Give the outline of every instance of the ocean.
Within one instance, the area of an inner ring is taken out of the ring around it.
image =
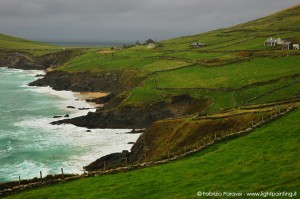
[[[93,41],[89,42],[71,41],[68,42],[64,41],[66,42],[46,41],[42,41],[42,42],[58,46],[77,47],[121,47],[124,45],[122,44],[130,45],[136,43],[131,41],[127,41],[121,42],[123,41],[117,42],[96,42],[98,41],[91,42]]]
[[[69,91],[55,91],[49,87],[30,87],[26,85],[38,78],[35,76],[44,72],[40,71],[26,71],[14,69],[0,68],[0,182],[17,180],[19,176],[23,179],[38,177],[41,170],[44,177],[48,174],[59,174],[62,167],[65,173],[83,173],[83,167],[102,156],[108,154],[125,150],[129,150],[133,146],[127,142],[135,142],[139,135],[137,134],[126,134],[130,130],[122,129],[92,129],[89,133],[87,128],[77,127],[73,125],[51,125],[50,122],[58,120],[52,117],[59,115],[64,116],[68,113],[70,117],[74,117],[87,114],[88,111],[95,111],[95,109],[87,110],[78,110],[78,108],[94,108],[83,100],[76,99],[75,94]],[[77,109],[68,109],[67,106],[73,106]]]

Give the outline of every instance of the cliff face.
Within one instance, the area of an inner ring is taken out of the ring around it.
[[[34,69],[41,70],[45,69],[45,67],[41,65],[42,64],[35,60],[34,61],[32,57],[27,54],[18,52],[6,51],[0,51],[0,65],[1,67],[5,67],[21,69],[27,70]]]
[[[70,60],[72,58],[76,56],[81,53],[77,50],[66,50],[68,51],[63,51],[52,53],[47,54],[39,57],[35,57],[30,54],[31,53],[20,51],[0,51],[0,67],[4,67],[20,69],[27,70],[43,70],[50,67],[54,67],[59,66]]]
[[[56,90],[68,90],[78,92],[95,92],[102,91],[100,92],[118,93],[136,86],[145,77],[137,75],[136,71],[124,70],[118,70],[120,71],[101,72],[103,73],[92,74],[88,72],[81,72],[71,73],[63,71],[52,71],[47,73],[43,78],[29,84],[31,86],[49,86]]]
[[[108,110],[104,110],[93,113],[89,113],[87,116],[55,122],[54,124],[69,123],[81,126],[88,125],[89,128],[147,128],[146,132],[142,133],[140,137],[132,147],[131,152],[125,151],[108,155],[100,158],[84,168],[89,171],[105,168],[107,169],[112,168],[145,160],[145,154],[152,148],[152,140],[156,140],[160,135],[162,131],[165,136],[165,128],[172,126],[175,128],[178,124],[172,120],[162,120],[165,121],[170,121],[171,125],[162,125],[158,128],[152,128],[157,126],[156,121],[168,118],[183,116],[194,112],[203,110],[212,103],[210,100],[205,98],[201,99],[197,99],[193,98],[188,95],[182,95],[178,96],[174,96],[172,102],[169,103],[165,102],[159,102],[147,107],[126,107]]]
[[[29,84],[31,86],[49,86],[56,90],[69,90],[77,92],[89,91],[92,92],[100,91],[109,92],[119,92],[125,88],[120,84],[119,79],[120,74],[116,73],[112,73],[98,74],[94,76],[87,72],[77,73],[70,73],[62,71],[54,71],[52,72],[48,72],[43,78]]]
[[[211,102],[208,98],[199,99],[195,99],[187,95],[173,97],[173,98],[179,98],[174,101],[170,102],[158,102],[154,104],[147,106],[127,106],[114,108],[106,110],[99,110],[96,112],[90,112],[85,116],[54,122],[53,124],[59,124],[68,123],[73,124],[79,126],[91,128],[126,128],[124,129],[144,128],[148,127],[154,122],[158,120],[169,118],[183,116],[192,113],[196,111],[201,111],[205,109]]]

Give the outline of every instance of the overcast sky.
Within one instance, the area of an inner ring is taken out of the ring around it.
[[[300,0],[0,0],[0,32],[29,39],[48,41],[131,41],[139,40],[142,41],[148,38],[151,38],[160,40],[179,36],[196,34],[210,30],[229,26],[258,18],[300,3]]]

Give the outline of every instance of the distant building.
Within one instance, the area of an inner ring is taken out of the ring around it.
[[[147,45],[148,49],[151,49],[156,47],[156,44],[152,43],[150,43]]]
[[[293,50],[293,43],[290,41],[286,41],[284,42],[283,42],[282,46],[282,50]]]
[[[277,40],[277,44],[280,45],[282,45],[286,40],[287,39],[283,39],[279,38]]]
[[[272,38],[268,38],[264,43],[264,46],[272,46],[281,45],[286,41],[284,39],[278,38],[277,39],[270,37]]]
[[[293,50],[299,50],[299,44],[293,44]]]
[[[206,46],[205,44],[199,42],[195,42],[189,45],[193,48],[202,48]]]

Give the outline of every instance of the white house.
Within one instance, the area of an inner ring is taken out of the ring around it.
[[[150,49],[155,48],[157,46],[153,43],[149,43],[147,46],[149,50]]]
[[[281,45],[286,41],[281,39],[282,38],[277,38],[277,39],[270,37],[272,38],[268,38],[264,43],[264,46],[272,46]]]
[[[277,40],[277,44],[280,45],[282,45],[286,40],[287,39],[283,39],[279,38]]]
[[[206,46],[205,44],[199,42],[195,42],[189,45],[193,48],[202,48]]]

